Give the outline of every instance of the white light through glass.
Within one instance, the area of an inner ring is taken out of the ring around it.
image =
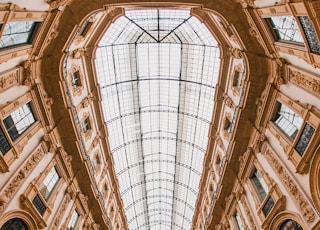
[[[102,103],[109,136],[110,146],[114,160],[114,165],[128,223],[129,229],[190,229],[195,209],[195,204],[199,191],[199,183],[201,178],[208,140],[208,133],[213,111],[213,100],[220,66],[219,51],[217,43],[206,27],[197,18],[190,16],[190,10],[127,10],[126,15],[116,20],[109,28],[99,44],[96,55],[96,66],[98,78],[101,89]]]

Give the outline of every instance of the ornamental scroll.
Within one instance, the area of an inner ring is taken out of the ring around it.
[[[314,77],[301,71],[294,69],[291,67],[289,67],[289,81],[306,90],[312,93],[317,96],[320,96],[320,79],[316,79],[316,77]]]

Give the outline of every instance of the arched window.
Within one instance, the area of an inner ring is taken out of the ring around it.
[[[303,230],[303,228],[296,222],[290,219],[288,220],[287,220],[283,223],[282,224],[279,229],[280,230]]]
[[[19,218],[14,218],[9,220],[1,227],[1,229],[0,230],[28,230],[28,228],[24,221],[23,221]]]

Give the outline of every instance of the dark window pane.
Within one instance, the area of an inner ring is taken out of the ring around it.
[[[31,107],[30,102],[13,111],[8,117],[6,117],[3,121],[8,132],[12,140],[13,141],[17,139],[23,132],[35,122],[35,120]]]
[[[309,47],[312,53],[320,54],[320,47],[318,38],[312,22],[308,16],[298,16],[300,23],[303,28]]]
[[[296,222],[292,220],[287,220],[280,226],[279,230],[303,230],[303,228]]]
[[[1,227],[1,230],[28,230],[28,229],[27,225],[20,219],[18,218],[14,218],[9,220]]]
[[[310,124],[306,123],[303,130],[301,135],[295,147],[296,151],[302,156],[304,153],[312,137],[315,130]]]
[[[265,216],[267,216],[273,207],[274,206],[274,202],[271,196],[270,196],[265,204],[262,209],[263,212]]]
[[[6,137],[3,132],[2,128],[0,126],[0,150],[3,155],[5,155],[11,148],[11,147]]]
[[[80,78],[79,76],[79,72],[77,71],[78,72],[73,72],[72,75],[72,83],[74,88],[76,88],[80,86],[81,86]]]
[[[92,22],[88,22],[90,21],[88,19],[84,24],[80,30],[79,34],[82,36],[85,36],[89,30],[92,25]]]
[[[46,210],[46,206],[45,205],[38,194],[37,194],[33,200],[32,202],[33,204],[40,214],[41,215],[43,215]]]

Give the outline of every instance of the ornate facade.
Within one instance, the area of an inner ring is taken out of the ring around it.
[[[132,1],[38,0],[29,1],[14,0],[0,3],[0,199],[0,229],[111,229],[130,229],[120,191],[112,153],[108,139],[109,133],[102,111],[102,97],[94,63],[98,44],[108,27],[124,14],[126,9],[187,9],[207,27],[219,44],[221,65],[214,96],[214,107],[208,136],[209,140],[204,159],[202,176],[191,222],[192,229],[306,229],[320,229],[320,68],[320,2],[315,0],[255,0],[234,0]],[[182,229],[184,227],[172,224],[170,229]]]

